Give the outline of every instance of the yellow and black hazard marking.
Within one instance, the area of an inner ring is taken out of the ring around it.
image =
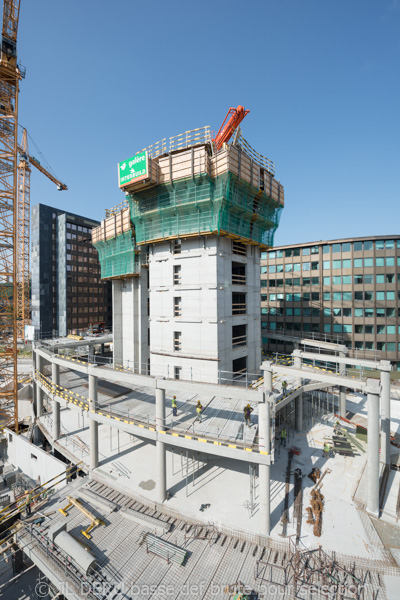
[[[60,354],[56,355],[60,358],[73,362],[74,362],[87,366],[89,366],[89,364],[87,361],[83,361],[76,358],[71,357],[66,355]]]
[[[261,450],[256,446],[248,446],[244,444],[233,444],[231,443],[199,436],[189,435],[186,433],[177,432],[172,429],[168,430],[156,430],[155,426],[151,424],[129,419],[125,419],[121,416],[115,416],[112,412],[90,408],[90,403],[88,399],[56,384],[54,384],[48,378],[35,369],[35,378],[52,394],[54,394],[63,399],[82,408],[82,409],[106,418],[121,422],[164,435],[169,435],[173,437],[181,438],[228,448],[238,450],[265,455],[270,453]]]

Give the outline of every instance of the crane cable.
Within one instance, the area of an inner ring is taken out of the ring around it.
[[[31,135],[25,127],[20,124],[19,123],[19,127],[23,130],[25,129],[30,142],[32,142],[32,143],[36,150],[36,152],[40,157],[46,168],[58,181],[59,179],[52,168],[50,164],[44,155],[41,151],[36,143],[33,139]]]

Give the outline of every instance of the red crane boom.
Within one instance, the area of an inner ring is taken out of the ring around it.
[[[245,110],[243,106],[240,105],[236,108],[231,107],[228,112],[216,136],[213,141],[214,141],[217,151],[221,148],[223,144],[228,142],[239,125],[245,117],[251,110]]]

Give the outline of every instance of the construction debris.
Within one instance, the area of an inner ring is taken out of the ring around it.
[[[324,509],[324,497],[320,491],[313,489],[311,492],[311,508],[308,508],[307,510],[309,517],[308,522],[314,523],[313,533],[316,537],[320,537],[322,532],[322,513]]]
[[[320,478],[321,476],[320,468],[314,467],[310,473],[309,472],[308,477],[312,480],[315,485]]]

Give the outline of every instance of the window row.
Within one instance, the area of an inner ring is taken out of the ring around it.
[[[295,272],[304,271],[319,270],[319,261],[311,261],[313,262],[293,263],[282,263],[274,265],[261,265],[261,274],[268,273]],[[323,270],[348,269],[352,268],[352,263],[351,259],[345,259],[341,260],[325,260],[322,264]],[[400,266],[400,257],[388,256],[384,257],[375,257],[375,267],[394,267],[395,265]],[[373,256],[368,258],[353,258],[353,264],[354,268],[374,268],[374,260]]]
[[[319,270],[319,262],[317,261],[315,262],[292,263],[273,265],[265,266],[261,266],[261,273],[267,273],[294,272],[315,270]]]
[[[395,249],[395,247],[400,248],[400,239],[398,240],[376,240],[375,242],[371,240],[339,243],[326,245],[322,246],[324,254],[333,253],[341,253],[350,252],[352,246],[354,252],[365,251],[372,251],[375,243],[376,250]],[[283,250],[278,250],[261,253],[261,259],[272,259],[286,257],[299,256],[301,255],[306,256],[319,253],[319,246],[311,246],[313,247],[295,248],[290,248]]]
[[[320,295],[318,292],[313,292],[311,293],[292,293],[294,294],[289,293],[283,294],[284,293],[274,294],[269,294],[269,301],[284,300],[291,302],[309,301],[311,300],[315,301],[319,301]]]
[[[279,279],[261,280],[261,287],[280,287],[287,286],[294,287],[299,286],[319,285],[321,279],[317,276],[315,277],[291,278]],[[331,285],[331,280],[334,285],[349,285],[352,281],[350,275],[346,275],[342,276],[333,276],[332,279],[328,276],[323,278],[324,285]],[[374,274],[361,274],[353,276],[354,285],[366,285],[375,283],[374,282]],[[376,284],[395,284],[395,273],[387,273],[385,274],[377,274],[375,277]],[[397,275],[397,282],[400,283],[400,272]]]
[[[377,346],[376,349],[380,351],[389,352],[396,352],[396,342],[377,342]],[[361,350],[374,350],[374,342],[355,341],[355,348]],[[398,344],[399,350],[400,352],[400,344]]]

